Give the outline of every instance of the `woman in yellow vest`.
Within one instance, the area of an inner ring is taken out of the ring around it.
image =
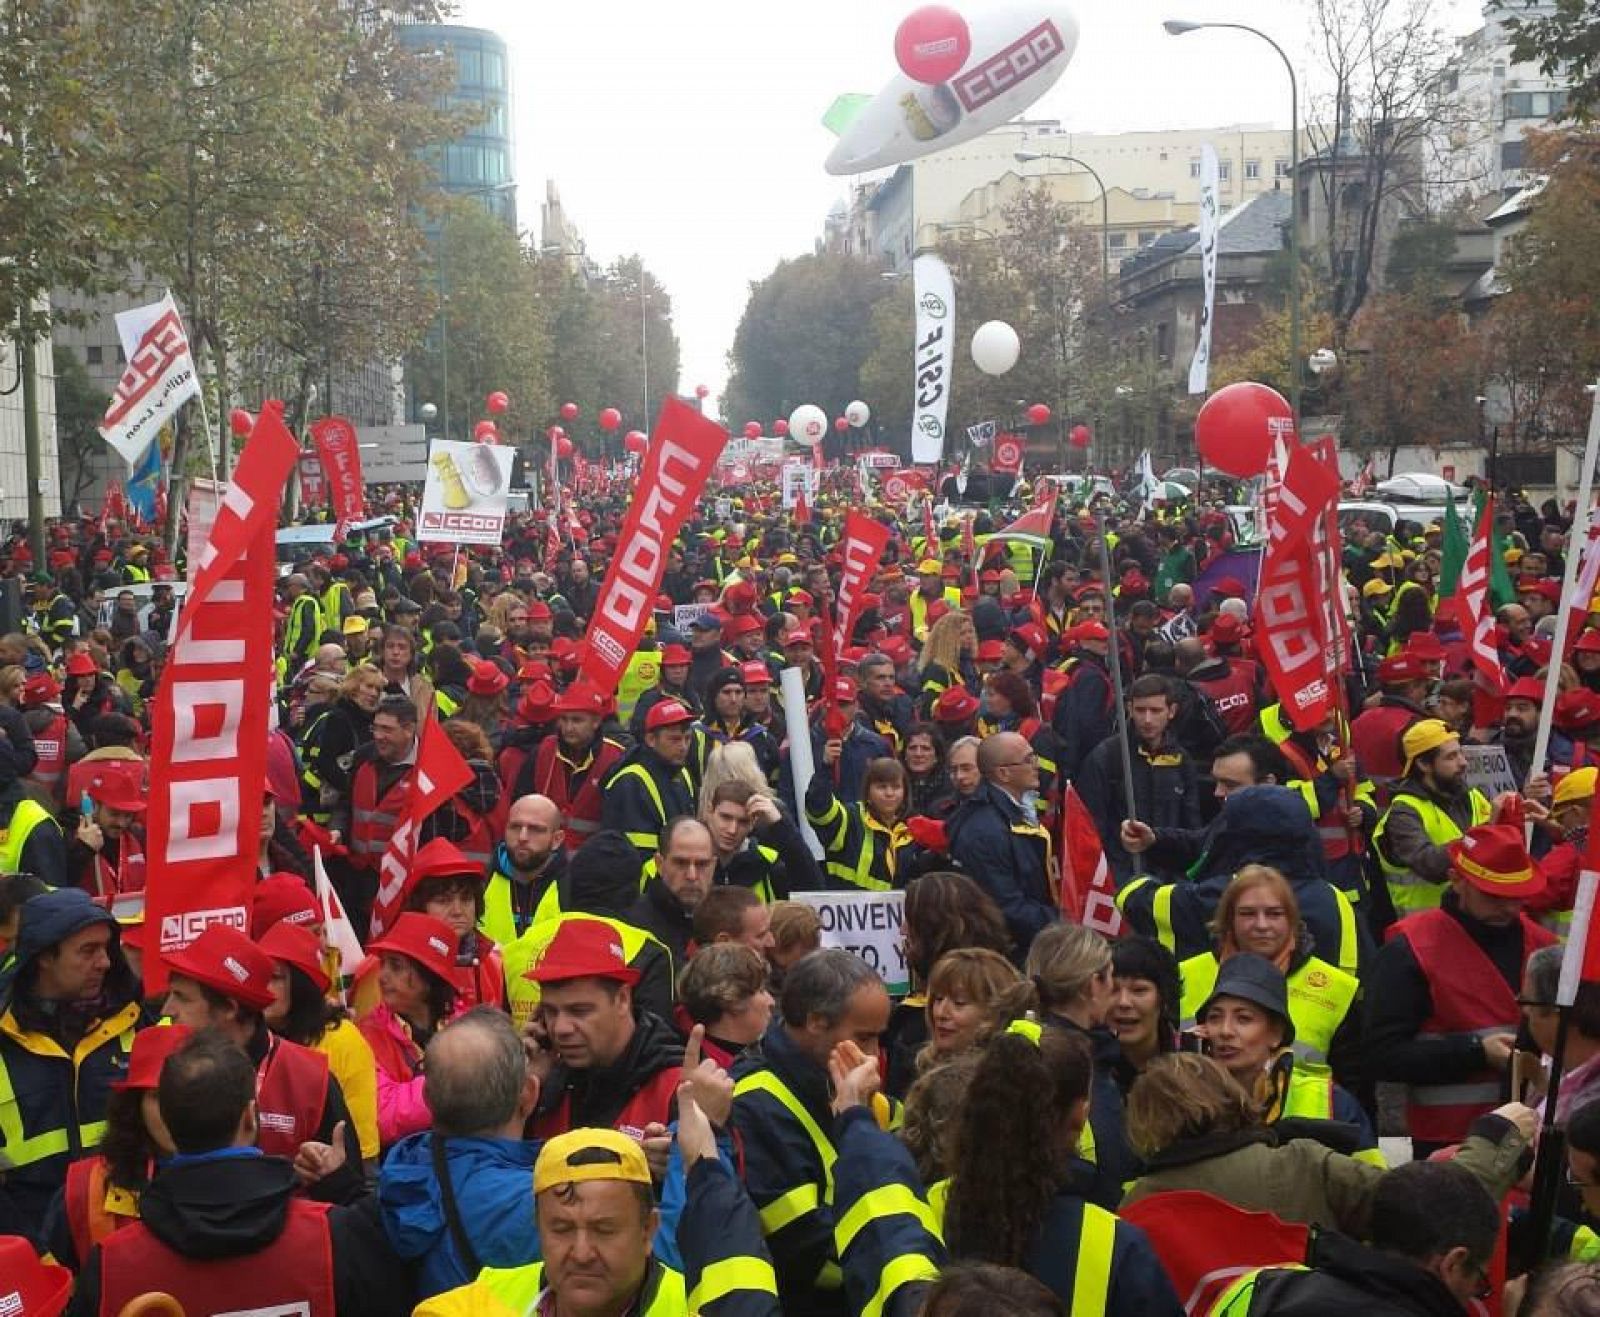
[[[1275,964],[1259,955],[1243,951],[1222,962],[1213,991],[1197,1012],[1197,1029],[1211,1055],[1263,1109],[1267,1125],[1290,1119],[1340,1123],[1353,1127],[1351,1140],[1342,1138],[1334,1130],[1307,1127],[1306,1136],[1351,1144],[1340,1149],[1379,1166],[1383,1164],[1371,1123],[1355,1098],[1334,1083],[1328,1067],[1297,1060],[1292,1047],[1295,1035],[1284,974]]]
[[[1287,981],[1289,1014],[1295,1028],[1294,1051],[1304,1060],[1330,1066],[1340,1080],[1356,1073],[1360,1059],[1360,983],[1354,976],[1318,956],[1302,920],[1293,888],[1277,869],[1253,863],[1240,869],[1220,899],[1211,925],[1215,949],[1188,958],[1181,963],[1181,1029],[1193,1029],[1199,1009],[1213,993],[1220,964],[1241,951],[1263,956],[1283,972]]]
[[[1103,1314],[1107,1317],[1175,1317],[1184,1309],[1142,1232],[1086,1200],[1084,1163],[1075,1155],[1087,1117],[1093,1059],[1085,1037],[1062,1029],[1029,1029],[1021,1022],[990,1040],[972,1076],[954,1134],[953,1174],[944,1201],[943,1235],[953,1260],[991,1263],[1022,1269],[1044,1283],[1076,1314]]]

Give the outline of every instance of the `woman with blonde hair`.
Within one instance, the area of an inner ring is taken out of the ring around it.
[[[749,785],[752,791],[773,800],[777,799],[775,791],[762,772],[754,749],[747,743],[740,741],[730,741],[713,746],[705,766],[699,794],[699,811],[702,817],[709,813],[710,803],[718,786],[727,781],[740,781]]]
[[[1023,972],[1026,978],[1005,1005],[1012,1016],[1028,1014],[1046,1027],[1082,1037],[1094,1060],[1089,1122],[1080,1145],[1080,1156],[1095,1169],[1087,1197],[1102,1206],[1113,1210],[1121,1197],[1123,1185],[1138,1173],[1139,1165],[1124,1128],[1122,1095],[1116,1080],[1122,1053],[1106,1020],[1115,997],[1113,961],[1109,944],[1099,933],[1077,924],[1057,923],[1041,931],[1030,946]]]
[[[917,698],[919,717],[931,720],[934,701],[945,691],[958,684],[965,685],[971,691],[977,688],[977,676],[973,661],[977,637],[969,616],[963,612],[951,612],[941,617],[930,627],[916,665],[918,685]]]
[[[1243,865],[1220,898],[1211,926],[1216,948],[1181,961],[1181,1029],[1193,1029],[1199,1008],[1212,993],[1220,965],[1241,951],[1261,956],[1282,971],[1288,984],[1290,1018],[1294,1025],[1296,1054],[1310,1062],[1331,1066],[1341,1083],[1355,1083],[1360,1073],[1360,1012],[1354,1009],[1361,991],[1358,978],[1315,955],[1315,947],[1301,917],[1293,887],[1278,869],[1262,864]]]
[[[1124,1206],[1167,1191],[1194,1190],[1209,1193],[1245,1210],[1270,1212],[1286,1222],[1312,1224],[1360,1238],[1369,1236],[1371,1200],[1385,1169],[1343,1154],[1310,1139],[1294,1138],[1282,1142],[1262,1124],[1259,1107],[1215,1059],[1192,1053],[1174,1053],[1154,1059],[1131,1088],[1127,1110],[1129,1136],[1147,1168],[1123,1199]],[[1453,1160],[1473,1173],[1498,1201],[1519,1178],[1518,1163],[1537,1129],[1535,1112],[1519,1103],[1511,1103],[1479,1120]]]
[[[919,1074],[982,1045],[1009,1020],[1006,1011],[1015,1000],[1022,977],[1010,961],[995,951],[980,947],[952,949],[939,959],[930,974],[926,996],[927,1042],[917,1057]]]

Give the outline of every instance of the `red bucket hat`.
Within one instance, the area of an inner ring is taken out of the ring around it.
[[[164,955],[163,959],[171,971],[192,979],[255,1010],[263,1010],[275,1000],[270,984],[273,972],[272,961],[243,933],[227,924],[211,923],[187,947]]]
[[[384,937],[370,944],[366,949],[372,954],[390,953],[405,956],[445,983],[452,983],[460,940],[453,930],[441,920],[423,913],[407,912],[400,915]]]
[[[593,919],[578,918],[565,921],[524,978],[542,984],[594,977],[635,985],[640,979],[639,971],[630,966],[618,934],[608,923]]]

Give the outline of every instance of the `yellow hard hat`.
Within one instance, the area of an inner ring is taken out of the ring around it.
[[[1595,795],[1600,772],[1596,767],[1587,766],[1575,769],[1565,775],[1556,786],[1552,803],[1557,807],[1570,803],[1588,800]]]

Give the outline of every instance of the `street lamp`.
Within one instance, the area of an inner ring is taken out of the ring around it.
[[[1246,24],[1225,22],[1197,22],[1169,19],[1162,24],[1168,35],[1179,36],[1205,29],[1222,29],[1242,31],[1259,37],[1276,52],[1288,73],[1291,91],[1291,186],[1290,246],[1291,262],[1290,295],[1290,367],[1291,402],[1297,429],[1301,413],[1301,323],[1298,180],[1300,152],[1298,104],[1298,82],[1292,62],[1277,41],[1260,29]]]
[[[1109,231],[1109,213],[1107,189],[1098,172],[1086,162],[1076,156],[1046,152],[1034,152],[1023,151],[1014,153],[1014,158],[1020,165],[1041,160],[1056,160],[1077,165],[1092,177],[1099,188],[1102,214],[1100,251],[1103,293],[1106,304],[1110,304],[1108,261]]]

